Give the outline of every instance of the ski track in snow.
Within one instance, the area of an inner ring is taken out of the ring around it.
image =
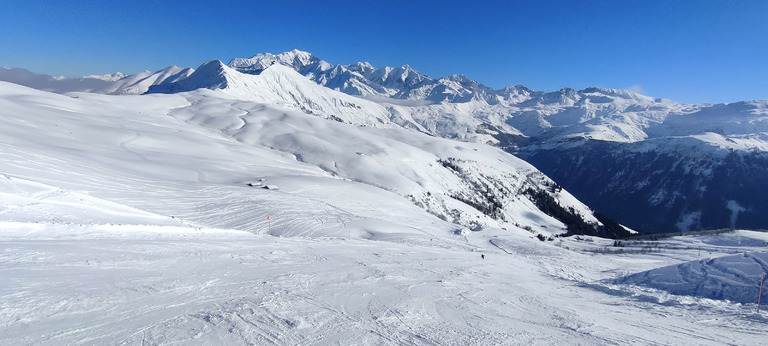
[[[284,238],[230,231],[182,231],[162,233],[163,226],[145,231],[104,227],[101,231],[71,239],[3,236],[2,271],[5,281],[0,309],[4,343],[100,344],[107,343],[246,343],[267,344],[336,343],[459,344],[537,344],[568,343],[611,344],[636,343],[757,344],[762,338],[766,319],[747,312],[755,306],[739,307],[728,303],[664,300],[645,292],[611,293],[604,285],[597,289],[560,276],[564,273],[600,276],[593,267],[614,268],[616,264],[600,264],[589,255],[540,244],[526,237],[510,237],[504,243],[511,255],[493,249],[481,232],[468,237],[477,252],[430,244],[412,244],[349,239]],[[542,267],[551,264],[554,258],[557,273]],[[631,258],[600,258],[620,262]],[[479,250],[486,254],[486,260],[479,259]],[[2,225],[4,233],[13,227]],[[582,263],[570,267],[566,263]]]

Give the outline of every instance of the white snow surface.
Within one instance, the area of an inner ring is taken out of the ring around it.
[[[712,237],[702,237],[695,242],[691,241],[684,242],[688,247],[705,248],[716,246],[722,251],[728,248],[732,252],[744,251],[740,254],[697,260],[659,268],[631,275],[615,280],[618,284],[631,284],[654,288],[678,295],[691,296],[720,300],[726,300],[741,303],[750,303],[757,302],[763,273],[768,273],[768,253],[764,250],[768,245],[768,235],[741,231],[735,233],[724,234]],[[755,248],[762,250],[762,252],[753,252]]]
[[[740,231],[745,244],[739,247],[715,238],[682,237],[667,241],[666,251],[615,254],[593,253],[607,248],[610,241],[594,238],[566,238],[541,242],[521,227],[529,226],[538,233],[561,233],[563,225],[545,215],[515,191],[551,181],[531,166],[498,149],[480,144],[458,142],[396,128],[378,128],[323,119],[271,99],[239,99],[231,91],[206,89],[169,95],[52,94],[0,81],[0,277],[0,344],[580,344],[762,344],[768,319],[755,313],[755,303],[706,299],[611,281],[631,274],[697,260],[702,255],[715,257],[747,251],[754,257],[765,250],[764,233]],[[476,193],[478,189],[505,191],[503,211],[507,221],[493,220],[449,196]],[[563,190],[558,200],[588,216],[589,210]],[[469,232],[434,215],[449,216],[455,208],[456,222],[483,224]],[[460,174],[438,163],[438,159],[453,162]],[[279,190],[265,190],[252,182],[280,186]],[[257,78],[240,80],[261,88]]]
[[[746,303],[756,302],[759,295],[760,284],[763,273],[768,272],[768,252],[747,253],[705,260],[701,260],[655,269],[623,278],[616,283],[641,285],[663,290],[675,294]]]

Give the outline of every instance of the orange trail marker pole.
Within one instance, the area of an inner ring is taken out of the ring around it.
[[[764,280],[765,281],[766,274],[765,271],[762,275],[760,289],[759,297],[758,298],[758,302],[757,313],[761,312],[760,311],[760,307],[763,293]]]

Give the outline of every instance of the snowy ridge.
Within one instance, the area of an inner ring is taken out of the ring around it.
[[[172,66],[153,73],[137,74],[120,79],[110,87],[111,91],[106,92],[112,94],[141,94],[145,93],[153,86],[162,85],[176,82],[186,78],[193,73],[194,70],[189,68],[181,68],[176,66]]]
[[[278,105],[324,118],[357,125],[390,127],[397,126],[390,121],[390,113],[386,108],[376,103],[354,97],[322,87],[308,80],[293,70],[281,65],[270,66],[259,75],[242,74],[215,59],[200,66],[188,77],[175,82],[152,86],[147,93],[172,93],[192,91],[202,88],[219,90],[233,98]]]
[[[97,75],[89,75],[82,77],[85,79],[95,79],[102,80],[110,82],[113,82],[122,79],[126,77],[126,75],[120,72],[117,72],[113,74]],[[145,73],[149,73],[149,71],[145,71]]]
[[[269,67],[275,64],[279,64],[287,66],[299,71],[303,70],[311,65],[329,66],[327,64],[323,64],[320,59],[309,53],[296,50],[275,55],[268,53],[264,53],[258,54],[249,59],[241,58],[235,58],[227,65],[241,72],[252,74],[258,74]]]
[[[419,73],[408,66],[393,68],[389,67],[375,69],[368,63],[359,63],[346,66],[330,64],[307,52],[295,50],[274,55],[268,53],[258,54],[249,59],[235,58],[228,65],[241,72],[252,74],[259,74],[270,66],[277,64],[287,66],[306,76],[318,84],[352,95],[380,95],[388,97],[401,93],[403,88],[411,88],[431,79]],[[400,94],[399,98],[407,98]]]
[[[0,81],[3,81],[27,86],[33,88],[53,92],[62,93],[76,91],[90,92],[102,90],[111,86],[113,82],[95,78],[84,78],[74,79],[59,77],[54,77],[47,75],[39,75],[21,68],[14,68],[0,67]]]
[[[111,75],[95,76],[87,76],[80,78],[53,77],[45,75],[38,75],[26,70],[17,68],[0,68],[0,81],[5,81],[47,91],[59,93],[74,92],[90,92],[108,94],[141,94],[146,93],[150,86],[179,81],[189,76],[193,70],[189,68],[183,68],[172,66],[156,72],[145,71],[127,76],[119,72]]]
[[[154,86],[147,90],[151,93],[170,93],[190,91],[202,88],[216,89],[228,87],[229,83],[227,76],[227,68],[217,60],[211,60],[204,63],[188,76],[172,83]]]

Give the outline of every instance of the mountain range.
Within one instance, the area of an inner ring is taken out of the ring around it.
[[[21,69],[0,69],[0,80],[56,92],[84,91],[108,94],[176,94],[202,89],[217,90],[228,98],[273,105],[357,127],[404,129],[453,140],[496,146],[529,162],[555,181],[535,185],[553,196],[562,187],[601,215],[641,232],[654,233],[721,228],[768,228],[768,198],[759,191],[768,191],[768,101],[749,101],[726,104],[683,104],[620,89],[590,88],[579,90],[565,88],[552,92],[535,91],[520,85],[495,90],[460,74],[434,79],[408,66],[376,68],[365,62],[336,66],[306,52],[296,50],[275,55],[267,53],[233,60],[226,64],[213,59],[195,69],[174,67],[127,76],[94,76],[72,79],[36,75]],[[436,204],[428,188],[399,191],[437,216],[450,219],[453,199],[480,211],[480,215],[497,221],[502,217],[496,206],[504,194],[513,190],[521,192],[520,185],[502,174],[488,180],[487,170],[475,168],[461,159],[442,157],[438,163],[460,175],[468,189]],[[279,141],[269,145],[284,151],[295,151],[296,157],[342,177],[373,184],[388,184],[369,177],[357,176],[326,154],[313,150],[297,150],[295,140],[281,147]],[[234,118],[215,122],[221,132],[241,129]],[[465,217],[455,217],[457,222],[470,225]],[[580,207],[573,214],[591,214]],[[401,169],[374,165],[370,169]],[[364,164],[347,157],[349,165]],[[487,193],[491,186],[497,186],[496,193]],[[594,218],[584,221],[599,225]]]

